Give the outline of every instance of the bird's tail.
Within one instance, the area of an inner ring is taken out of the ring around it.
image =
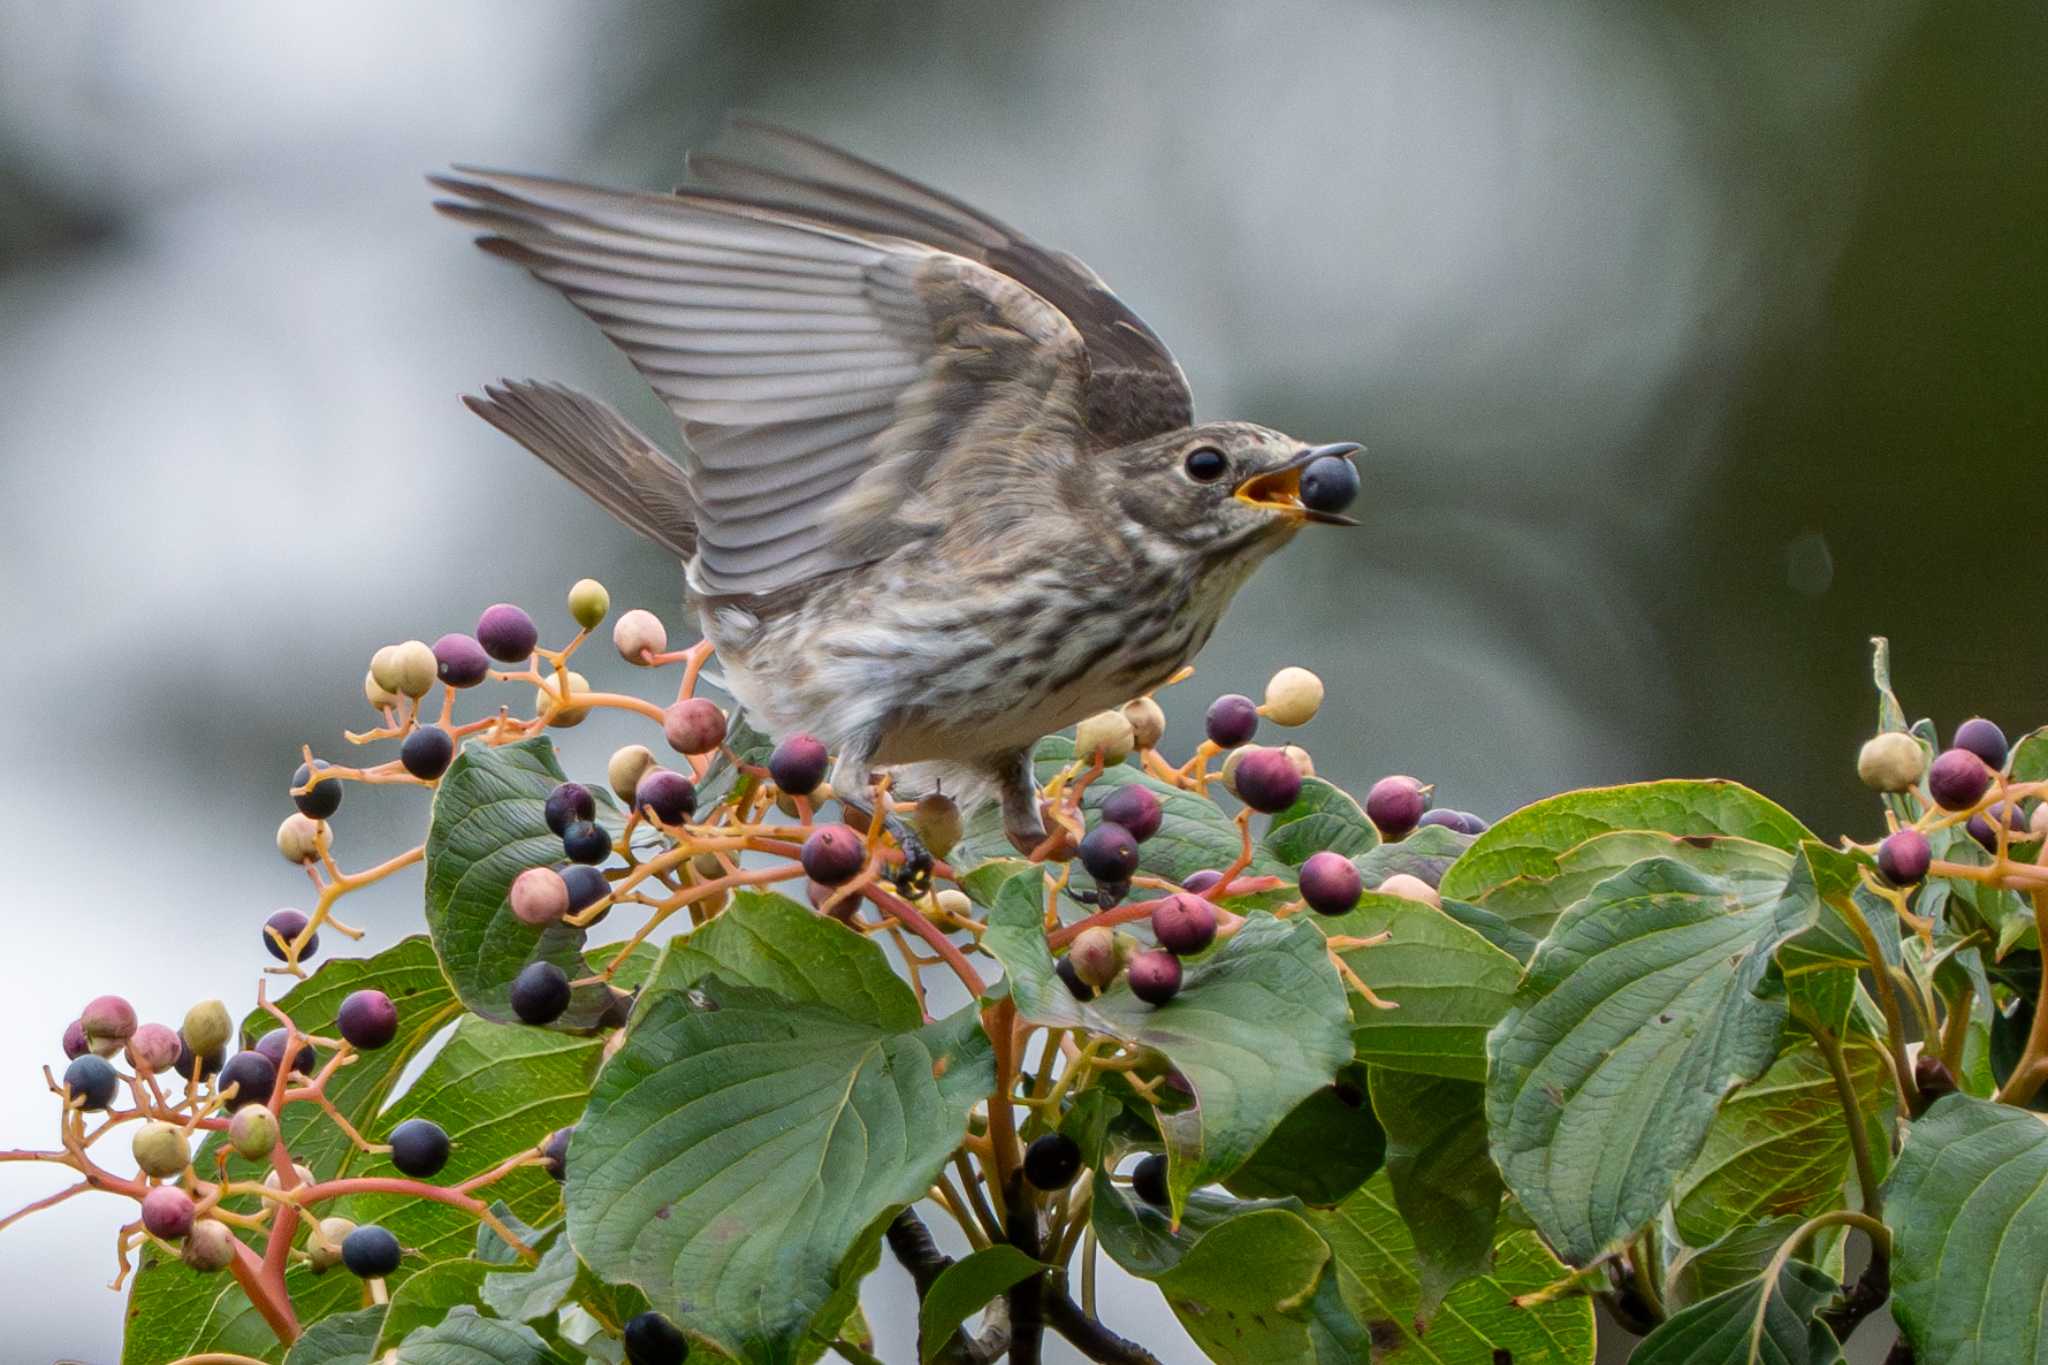
[[[465,405],[531,451],[627,525],[686,561],[696,552],[695,503],[682,468],[608,405],[559,384],[506,381],[486,387],[484,397],[464,396]]]

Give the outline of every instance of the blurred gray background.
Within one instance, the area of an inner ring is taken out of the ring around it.
[[[2016,729],[2048,719],[2038,577],[2048,545],[2042,506],[2048,18],[2038,6],[1360,3],[1175,4],[7,4],[0,5],[0,634],[11,645],[9,771],[0,788],[0,962],[13,1026],[0,1040],[5,1142],[45,1143],[54,1125],[38,1071],[81,1002],[112,988],[169,1022],[201,995],[249,1003],[261,916],[305,891],[270,845],[299,742],[339,757],[341,727],[368,723],[358,683],[376,644],[463,628],[493,599],[525,601],[562,635],[561,592],[585,573],[679,625],[677,570],[460,407],[457,395],[503,375],[565,378],[658,421],[652,397],[571,309],[431,215],[421,174],[458,159],[659,188],[735,106],[794,123],[953,191],[1092,263],[1177,348],[1206,416],[1243,416],[1314,438],[1365,441],[1364,530],[1306,537],[1254,580],[1172,708],[1183,732],[1204,699],[1299,661],[1331,681],[1330,702],[1303,739],[1339,781],[1412,770],[1486,816],[1571,785],[1714,772],[1758,785],[1827,835],[1873,828],[1850,764],[1871,717],[1865,637],[1890,633],[1908,708],[1948,724],[1980,710]],[[34,1287],[39,1311],[9,1310],[7,1360],[115,1359],[122,1303],[107,1292],[116,1206],[82,1199],[0,1234],[0,1283]],[[423,803],[358,791],[339,819],[344,863],[369,864],[417,836]],[[419,924],[416,876],[348,903],[378,947]],[[1112,1295],[1106,1315],[1177,1362],[1193,1354],[1154,1298]],[[885,1271],[869,1295],[886,1359],[909,1358],[904,1281]],[[56,1187],[47,1172],[0,1165],[8,1206]],[[597,764],[621,734],[595,721],[573,735],[571,758]]]

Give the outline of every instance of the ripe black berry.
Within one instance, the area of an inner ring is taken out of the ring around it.
[[[482,682],[488,676],[490,660],[480,643],[472,636],[451,632],[439,638],[433,646],[439,680],[454,688],[467,688]]]
[[[104,1110],[113,1101],[118,1085],[118,1075],[110,1063],[96,1055],[86,1054],[71,1061],[64,1072],[63,1083],[73,1098],[87,1110]]]
[[[1278,749],[1261,749],[1246,753],[1237,764],[1234,779],[1237,795],[1246,805],[1259,812],[1274,813],[1287,809],[1299,797],[1303,780],[1300,770],[1286,753]]]
[[[1362,893],[1362,878],[1357,866],[1350,860],[1335,852],[1326,850],[1312,855],[1301,867],[1299,887],[1305,902],[1313,909],[1324,914],[1341,915],[1356,907]]]
[[[306,915],[294,909],[281,909],[270,916],[264,924],[263,941],[268,953],[280,961],[287,960],[286,946],[293,942],[309,923]],[[315,932],[306,941],[298,956],[301,962],[310,960],[318,953],[319,935]]]
[[[342,1262],[350,1272],[363,1279],[383,1278],[393,1274],[398,1269],[402,1256],[402,1250],[396,1236],[376,1225],[359,1226],[342,1241]]]
[[[1427,808],[1427,793],[1423,784],[1413,777],[1398,775],[1381,779],[1369,790],[1365,806],[1367,817],[1384,837],[1398,838],[1418,826]]]
[[[1314,512],[1339,513],[1355,500],[1360,486],[1358,471],[1349,460],[1340,456],[1327,455],[1311,462],[1302,472],[1299,485],[1299,495],[1303,505]]]
[[[823,743],[809,734],[799,733],[790,735],[780,742],[770,755],[768,766],[772,778],[779,789],[792,796],[807,796],[823,781],[830,758]]]
[[[866,863],[866,849],[860,837],[847,826],[834,824],[817,827],[806,839],[800,851],[800,861],[808,876],[814,881],[826,886],[837,886],[854,877]]]
[[[398,1124],[390,1134],[390,1161],[403,1174],[421,1179],[433,1177],[446,1165],[450,1152],[450,1141],[447,1134],[439,1125],[423,1118],[413,1118]]]
[[[253,1050],[268,1058],[276,1069],[285,1070],[285,1051],[288,1040],[288,1030],[279,1028],[263,1035],[254,1045]],[[320,1062],[317,1052],[307,1040],[301,1037],[290,1070],[309,1076],[318,1072]]]
[[[1078,856],[1090,875],[1100,882],[1127,882],[1137,869],[1139,858],[1138,842],[1129,830],[1120,825],[1105,821],[1086,834],[1080,842]]]
[[[566,1163],[569,1146],[575,1130],[572,1126],[556,1130],[543,1142],[541,1150],[544,1161],[544,1168],[551,1177],[558,1182],[566,1180]]]
[[[1155,939],[1167,952],[1180,956],[1199,952],[1213,942],[1217,927],[1217,908],[1202,897],[1189,893],[1177,893],[1163,898],[1155,907],[1151,919]]]
[[[629,1365],[682,1365],[689,1355],[689,1343],[680,1331],[663,1315],[653,1310],[635,1316],[626,1323],[623,1335],[625,1357]]]
[[[1164,1208],[1169,1206],[1167,1159],[1164,1155],[1155,1153],[1145,1156],[1132,1171],[1132,1190],[1141,1200],[1156,1207]]]
[[[1929,791],[1935,802],[1943,808],[1951,811],[1967,809],[1980,800],[1992,781],[1992,773],[1980,755],[1969,749],[1957,747],[1945,751],[1934,760],[1928,775]]]
[[[1073,1138],[1061,1133],[1049,1133],[1036,1139],[1027,1147],[1023,1161],[1023,1169],[1026,1179],[1039,1190],[1050,1192],[1066,1188],[1075,1178],[1080,1168],[1082,1153],[1080,1146]]]
[[[510,1003],[515,1015],[525,1023],[539,1026],[552,1023],[567,1011],[572,996],[568,975],[559,967],[547,961],[536,961],[523,969],[515,978],[510,988]]]
[[[553,789],[544,800],[544,815],[548,828],[557,835],[563,835],[574,822],[594,820],[596,805],[593,794],[580,783],[564,782]]]
[[[216,1075],[221,1070],[225,1056],[224,1049],[215,1048],[196,1056],[188,1040],[181,1033],[179,1054],[173,1068],[178,1075],[189,1082],[198,1082]]]
[[[695,813],[698,792],[690,778],[679,772],[662,768],[650,768],[640,779],[636,786],[634,800],[637,807],[659,823],[670,825],[683,824]]]
[[[325,820],[335,813],[343,802],[343,783],[337,779],[322,781],[301,792],[296,789],[306,787],[312,775],[307,765],[301,764],[293,773],[290,789],[296,793],[292,798],[299,811],[312,820]],[[325,769],[332,765],[322,760],[314,760],[313,769]]]
[[[1182,969],[1178,958],[1166,950],[1148,950],[1133,954],[1126,969],[1131,990],[1139,999],[1155,1006],[1164,1005],[1176,995],[1182,983]]]
[[[1220,748],[1234,748],[1249,741],[1256,731],[1259,719],[1257,706],[1249,697],[1239,694],[1227,694],[1217,698],[1207,710],[1205,722],[1208,739]]]
[[[563,833],[562,844],[565,856],[574,862],[594,865],[603,863],[611,856],[613,849],[612,837],[600,826],[590,820],[578,820],[568,826]]]
[[[375,1050],[388,1044],[397,1035],[398,1013],[390,997],[380,990],[364,989],[352,993],[344,999],[338,1011],[337,1026],[342,1037],[354,1047],[365,1050]]]
[[[571,915],[588,907],[609,894],[610,884],[601,871],[588,865],[572,864],[560,869],[560,875],[569,892],[568,910]]]
[[[474,635],[482,648],[493,658],[510,663],[526,662],[531,656],[538,641],[538,631],[532,619],[523,609],[508,603],[499,603],[488,608],[480,615]]]
[[[2000,727],[1988,719],[1977,717],[1964,721],[1956,730],[1952,746],[1973,752],[1988,766],[1994,770],[2003,770],[2009,751],[2008,741]]]
[[[436,780],[446,772],[452,762],[455,751],[454,741],[447,731],[437,726],[424,725],[415,729],[403,742],[400,752],[400,764],[413,776],[426,781]]]
[[[1101,814],[1104,821],[1125,828],[1138,843],[1143,843],[1158,831],[1163,815],[1162,806],[1151,790],[1136,783],[1127,783],[1110,794],[1102,803]]]
[[[247,1104],[268,1103],[271,1098],[277,1077],[277,1068],[270,1058],[258,1051],[250,1050],[234,1054],[221,1069],[216,1085],[223,1092],[234,1086],[235,1093],[226,1101],[227,1111],[232,1112]]]
[[[1070,956],[1062,956],[1056,963],[1055,970],[1057,975],[1073,997],[1078,1001],[1086,1003],[1096,996],[1096,989],[1080,977]]]

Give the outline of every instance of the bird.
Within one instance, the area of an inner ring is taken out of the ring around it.
[[[1198,654],[1249,574],[1310,522],[1357,525],[1340,510],[1357,490],[1353,442],[1314,445],[1249,421],[1195,421],[1189,381],[1162,341],[1090,268],[955,198],[803,133],[742,117],[728,125],[744,148],[688,154],[686,182],[671,192],[637,192],[460,165],[432,177],[438,211],[476,232],[477,245],[556,288],[624,353],[677,419],[684,444],[675,458],[604,402],[556,383],[502,380],[463,401],[635,530],[683,561],[687,597],[745,716],[772,738],[807,732],[834,752],[831,785],[849,811],[872,810],[883,773],[899,794],[923,784],[967,804],[994,799],[1010,844],[1027,853],[1047,840],[1031,755],[1040,738],[1159,687]],[[911,831],[890,817],[910,878],[933,862]],[[1304,499],[1304,475],[1338,491]]]

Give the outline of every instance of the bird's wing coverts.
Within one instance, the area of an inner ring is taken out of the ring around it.
[[[760,594],[888,552],[877,518],[895,499],[911,499],[947,471],[948,459],[991,448],[987,437],[1030,430],[1043,448],[1100,443],[1103,384],[1090,393],[1091,365],[1143,375],[1150,411],[1167,395],[1165,415],[1135,418],[1163,430],[1185,422],[1184,386],[1163,347],[1079,263],[1047,253],[948,199],[794,134],[767,134],[817,158],[801,186],[786,173],[754,167],[745,186],[732,185],[741,163],[718,161],[713,184],[668,195],[620,192],[538,177],[464,169],[433,181],[451,196],[436,207],[483,232],[478,243],[560,289],[627,354],[683,424],[698,551],[695,586],[712,594]],[[1100,348],[1044,290],[1067,297],[1101,338]],[[855,195],[871,212],[859,223],[826,201]],[[1132,438],[1129,403],[1110,413],[1120,439]],[[527,435],[484,413],[527,445]]]

